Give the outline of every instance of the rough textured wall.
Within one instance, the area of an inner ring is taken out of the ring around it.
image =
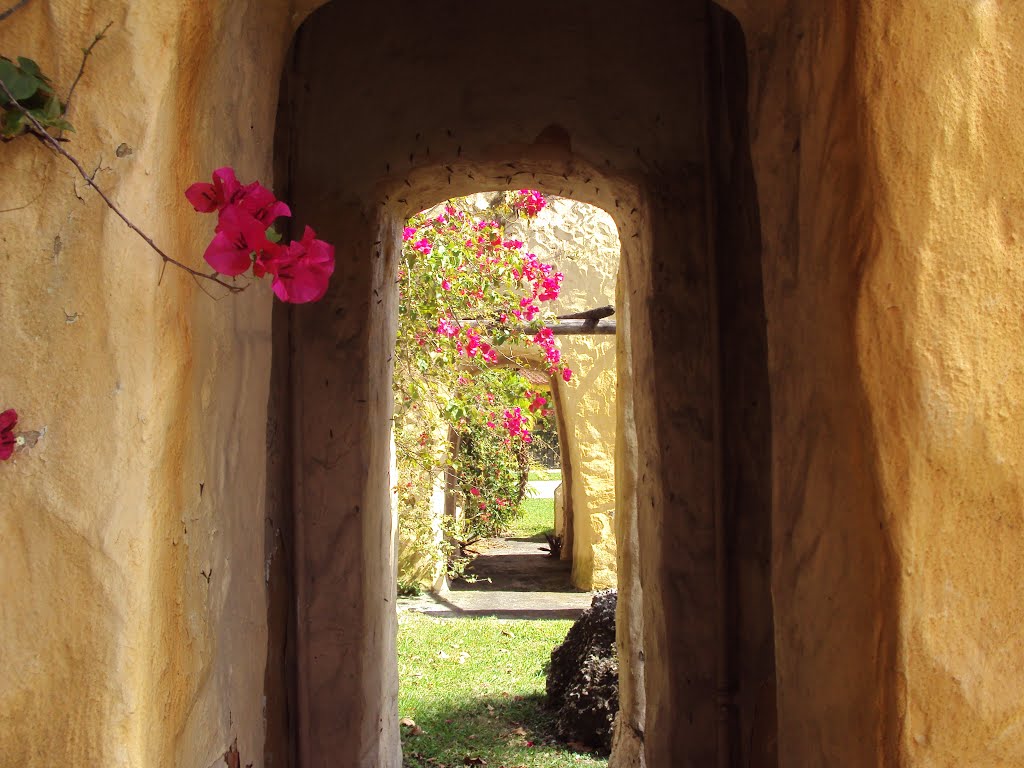
[[[398,452],[392,439],[392,495],[395,517],[398,522],[397,539],[398,544],[397,575],[399,586],[416,585],[424,589],[439,591],[447,588],[447,561],[440,553],[444,535],[441,524],[450,506],[454,508],[455,498],[448,499],[446,492],[449,481],[446,473],[440,470],[433,471],[430,497],[399,504],[399,492],[402,485],[411,479],[402,473],[402,468],[398,461]],[[440,465],[448,455],[450,428],[446,426],[434,429],[433,445],[439,447],[435,456],[435,466]],[[405,423],[406,434],[401,439],[411,442],[429,422],[410,420]],[[407,471],[415,472],[423,488],[427,485],[427,478],[410,464]],[[403,524],[399,516],[403,514],[414,516]]]
[[[868,164],[857,63],[876,52],[859,48],[859,3],[773,3],[774,14],[761,13],[770,3],[748,2],[736,9],[748,41],[752,154],[760,206],[769,373],[771,385],[772,571],[780,766],[894,765],[897,726],[895,652],[898,567],[894,561],[877,472],[879,459],[857,346],[856,314],[859,283],[865,263],[875,256],[872,201],[865,185]]]
[[[1020,556],[1024,543],[1024,438],[1022,434],[1024,375],[1021,340],[1024,329],[1024,45],[1024,7],[1017,3],[987,1],[964,4],[925,2],[914,11],[878,1],[863,4],[858,79],[865,120],[872,217],[870,231],[861,234],[867,255],[857,306],[857,351],[874,429],[885,526],[898,562],[898,601],[901,610],[898,638],[899,751],[904,765],[1024,765],[1023,653],[1024,571]]]
[[[160,260],[86,189],[70,165],[28,138],[0,145],[0,296],[2,405],[19,409],[21,430],[46,430],[43,439],[0,468],[3,499],[0,521],[0,636],[5,672],[0,678],[0,754],[5,765],[206,766],[216,764],[236,736],[243,763],[261,764],[263,667],[266,650],[263,527],[263,480],[271,300],[265,285],[216,302],[173,268],[161,277]],[[284,3],[208,2],[159,4],[106,0],[35,0],[0,23],[0,51],[35,58],[64,91],[80,66],[81,50],[108,21],[114,22],[77,88],[70,117],[77,129],[67,145],[130,216],[171,253],[196,267],[214,223],[193,213],[181,195],[187,185],[223,163],[234,164],[242,178],[269,180],[277,75],[291,29]]]
[[[1011,765],[1020,762],[1018,654],[1020,478],[1019,398],[1021,149],[1018,128],[1022,19],[1010,2],[892,4],[881,0],[725,0],[744,23],[750,59],[753,156],[761,211],[772,413],[773,584],[782,765]],[[9,671],[0,687],[0,752],[17,765],[213,765],[236,734],[244,762],[259,762],[264,619],[263,436],[269,353],[269,297],[263,287],[214,303],[171,269],[160,284],[157,260],[85,191],[77,200],[69,167],[23,139],[0,148],[0,233],[3,396],[44,439],[2,468],[6,508],[0,520],[0,634]],[[450,72],[438,29],[408,33],[402,3],[338,6],[303,85],[321,88],[305,170],[324,182],[325,199],[348,203],[336,224],[354,242],[340,281],[366,302],[388,270],[365,266],[381,236],[396,241],[401,216],[447,196],[522,182],[598,202],[614,214],[632,251],[619,312],[632,344],[620,340],[619,542],[631,542],[618,572],[643,579],[642,606],[624,614],[627,693],[629,742],[659,765],[708,764],[715,713],[713,604],[708,597],[713,451],[706,436],[713,415],[700,237],[679,247],[678,232],[700,232],[702,120],[696,85],[704,4],[548,6],[520,43],[546,76],[507,83],[496,111],[492,72],[479,67],[427,112],[403,99],[403,83]],[[210,223],[179,206],[183,186],[228,159],[247,177],[268,177],[276,77],[295,16],[277,2],[156,4],[35,0],[0,25],[2,50],[34,56],[66,85],[90,33],[115,20],[76,96],[74,143],[86,161],[104,160],[98,177],[162,244],[197,261]],[[327,556],[322,571],[355,591],[361,639],[341,651],[376,710],[352,723],[321,722],[356,748],[395,758],[388,672],[375,666],[391,647],[384,601],[389,581],[385,406],[375,400],[353,424],[366,432],[338,439],[376,472],[341,501],[324,496],[326,531],[355,536],[353,574]],[[387,341],[362,317],[309,316],[301,327],[353,335],[317,340],[339,371],[352,371],[346,348],[371,367],[343,393],[372,393],[387,367],[370,345]],[[476,25],[453,11],[423,18],[424,25],[462,25],[467,57],[484,60]],[[657,363],[648,345],[683,337],[698,355]],[[331,465],[334,445],[326,422],[313,431],[309,457]],[[322,678],[325,710],[351,694],[341,674]],[[555,121],[571,138],[529,147]],[[352,615],[325,610],[318,630],[328,633]],[[305,378],[306,406],[319,400],[314,377]],[[585,62],[551,79],[555,61]],[[392,205],[390,224],[364,213]],[[341,507],[368,499],[362,518]],[[336,478],[322,466],[320,491]],[[647,660],[639,662],[640,616]],[[646,694],[655,718],[641,718]]]
[[[613,336],[560,336],[559,347],[575,374],[570,382],[555,381],[564,427],[558,438],[563,452],[567,452],[573,529],[571,553],[573,584],[582,589],[600,589],[615,586],[615,561],[614,514],[615,510],[614,461],[616,404],[615,341]],[[553,198],[530,225],[519,227],[528,251],[535,252],[565,275],[561,297],[551,304],[555,314],[567,314],[614,304],[620,250],[619,239],[614,220],[599,208],[563,198]]]
[[[1024,372],[1018,362],[1022,320],[1021,209],[1024,156],[1019,125],[1024,18],[1017,4],[1001,2],[894,4],[880,1],[834,3],[727,1],[744,23],[750,51],[753,152],[761,205],[773,402],[774,567],[780,751],[782,765],[1015,765],[1021,763],[1020,578],[1021,469],[1024,447],[1018,426]]]
[[[712,174],[710,195],[714,211],[712,233],[716,261],[721,478],[719,503],[722,512],[725,565],[727,676],[734,714],[729,735],[733,764],[753,768],[774,768],[778,765],[773,607],[770,586],[772,539],[770,397],[762,265],[761,225],[748,134],[745,40],[737,20],[720,11],[711,14],[709,31],[715,44],[709,57],[709,93],[708,118]]]

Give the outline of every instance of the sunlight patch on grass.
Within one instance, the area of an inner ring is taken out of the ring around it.
[[[466,758],[481,758],[490,766],[545,768],[595,768],[607,766],[607,758],[569,749],[555,740],[552,713],[543,706],[546,667],[552,649],[563,640],[572,622],[552,620],[512,621],[489,618],[438,619],[411,612],[399,613],[398,655],[400,683],[399,706],[405,767],[414,768],[464,765]]]
[[[525,498],[522,503],[522,515],[511,523],[506,534],[510,538],[534,538],[540,541],[545,541],[545,533],[553,532],[554,518],[554,503],[552,498]]]

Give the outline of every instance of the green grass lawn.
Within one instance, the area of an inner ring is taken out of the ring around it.
[[[552,470],[541,468],[531,468],[528,475],[529,480],[540,480],[544,481],[561,479],[561,469],[556,469]]]
[[[469,764],[483,764],[496,768],[592,768],[607,765],[607,758],[573,750],[556,742],[551,713],[543,707],[545,679],[544,665],[549,661],[551,650],[564,639],[572,621],[538,620],[509,621],[490,618],[437,619],[411,612],[399,613],[398,655],[400,680],[399,707],[405,768],[452,768]],[[465,762],[477,757],[487,763]]]
[[[543,542],[545,533],[552,532],[554,523],[554,503],[552,498],[532,498],[526,497],[522,503],[523,514],[511,524],[506,535],[513,538],[536,538]]]

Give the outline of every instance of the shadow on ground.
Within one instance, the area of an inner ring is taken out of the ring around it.
[[[500,766],[534,765],[537,759],[554,758],[557,754],[579,766],[604,765],[606,759],[584,749],[574,750],[558,740],[555,730],[554,715],[545,705],[544,696],[481,697],[420,713],[414,723],[422,732],[414,736],[412,726],[402,726],[402,742],[405,768],[436,767],[439,763],[454,766],[469,764]],[[483,759],[486,763],[464,763],[468,759]]]
[[[497,538],[480,542],[477,547],[479,554],[466,571],[473,581],[454,581],[446,592],[426,595],[413,599],[399,599],[399,606],[441,618],[487,616],[509,619],[576,619],[590,605],[591,593],[573,588],[571,581],[571,563],[549,556],[546,551],[546,542],[539,538]]]

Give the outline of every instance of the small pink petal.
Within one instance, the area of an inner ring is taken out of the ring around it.
[[[280,266],[272,285],[273,292],[283,301],[291,303],[305,303],[318,300],[325,295],[335,265],[334,247],[323,241],[315,239],[315,232],[307,226],[301,241],[289,243],[285,252],[279,259]]]
[[[215,271],[223,275],[234,276],[241,274],[247,270],[252,262],[251,251],[247,248],[241,247],[225,232],[218,232],[204,253],[204,258]]]
[[[217,209],[217,200],[213,184],[199,182],[192,185],[185,190],[185,195],[196,211],[206,213],[211,212]]]

